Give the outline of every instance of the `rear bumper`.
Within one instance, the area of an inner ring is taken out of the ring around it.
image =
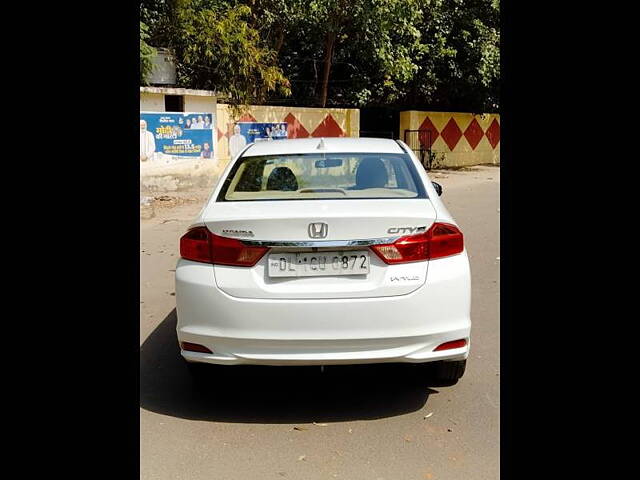
[[[233,297],[221,291],[216,285],[213,266],[181,259],[176,269],[177,333],[179,342],[189,342],[207,346],[214,354],[181,351],[187,361],[220,364],[294,365],[405,362],[417,363],[440,360],[458,360],[468,357],[469,341],[464,348],[433,352],[440,343],[470,337],[470,279],[468,261],[466,254],[431,261],[426,283],[417,290],[407,295],[387,297],[348,299],[250,299]]]
[[[181,354],[187,361],[225,365],[329,365],[379,363],[421,363],[442,360],[459,360],[466,359],[468,354],[468,347],[449,351],[433,352],[432,348],[443,342],[433,342],[428,340],[419,344],[413,343],[418,339],[407,339],[397,342],[403,346],[389,348],[388,345],[370,345],[368,349],[358,350],[354,347],[362,348],[367,342],[363,341],[343,347],[342,351],[331,351],[335,346],[337,342],[332,344],[331,348],[323,349],[321,344],[316,343],[309,347],[302,343],[293,341],[285,344],[275,352],[271,353],[248,351],[244,346],[231,352],[208,354],[181,350]],[[232,348],[233,344],[225,339],[207,339],[205,340],[217,340],[215,344],[225,349]],[[268,350],[268,342],[261,342],[257,345],[263,350]]]

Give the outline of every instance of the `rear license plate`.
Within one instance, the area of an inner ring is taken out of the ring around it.
[[[369,273],[370,263],[369,251],[350,251],[340,252],[333,252],[283,253],[270,254],[268,258],[268,277],[292,277],[315,276],[356,275],[365,275]]]

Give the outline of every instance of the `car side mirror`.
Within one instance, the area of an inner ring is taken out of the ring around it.
[[[438,195],[439,196],[441,196],[443,191],[443,190],[442,186],[438,183],[436,182],[432,182],[432,184]]]

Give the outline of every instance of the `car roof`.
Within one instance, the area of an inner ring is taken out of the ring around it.
[[[396,140],[381,138],[344,138],[330,137],[328,138],[284,139],[285,140],[264,141],[256,142],[245,151],[242,157],[270,155],[318,153],[405,153]]]

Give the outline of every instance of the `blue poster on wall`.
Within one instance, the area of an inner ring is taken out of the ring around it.
[[[243,149],[247,145],[254,142],[286,139],[288,134],[287,129],[287,122],[266,123],[262,122],[239,122],[234,124],[232,136],[229,139],[229,148],[230,156],[233,157]]]
[[[213,159],[214,140],[213,140],[215,120],[213,114],[202,112],[182,112],[178,113],[166,112],[140,112],[140,160],[160,160],[168,158],[174,159],[185,158],[200,158]]]

